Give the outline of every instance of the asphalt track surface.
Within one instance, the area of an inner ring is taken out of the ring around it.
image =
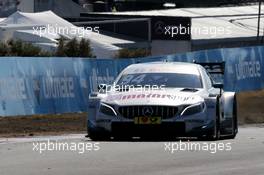
[[[211,175],[215,174],[224,175],[264,175],[264,127],[246,127],[240,128],[238,136],[235,140],[228,140],[213,142],[192,141],[192,142],[185,141],[184,143],[197,143],[201,145],[212,144],[223,145],[231,145],[232,150],[217,151],[214,155],[212,150],[192,150],[186,151],[177,150],[175,145],[179,145],[180,141],[166,142],[141,142],[137,141],[129,142],[92,142],[88,139],[84,138],[84,135],[74,135],[50,137],[5,139],[0,139],[0,175],[98,175],[110,174],[113,175],[123,175],[127,174],[136,175],[159,175],[163,174],[182,175],[188,174],[201,175]],[[93,145],[93,149],[82,154],[75,151],[47,151],[41,153],[35,149],[33,152],[33,143],[46,143],[48,138],[52,143],[66,143],[70,144],[79,143]],[[174,151],[168,149],[165,145],[174,145]]]

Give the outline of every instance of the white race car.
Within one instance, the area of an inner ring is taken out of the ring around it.
[[[89,103],[88,121],[87,128],[89,137],[93,140],[103,140],[111,138],[127,138],[138,137],[145,138],[149,137],[153,139],[184,137],[195,137],[203,139],[214,140],[221,138],[235,138],[238,131],[237,122],[237,113],[236,94],[233,92],[223,92],[223,83],[213,83],[211,75],[224,74],[224,63],[204,63],[196,64],[192,63],[170,62],[154,62],[152,63],[143,63],[130,65],[122,71],[111,86],[103,84],[99,86],[99,91],[90,94]]]

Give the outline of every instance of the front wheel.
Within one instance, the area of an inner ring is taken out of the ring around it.
[[[106,141],[110,140],[110,135],[104,132],[100,131],[90,130],[88,128],[88,137],[93,141]]]
[[[220,98],[217,98],[216,107],[216,117],[214,121],[214,125],[212,131],[209,132],[208,135],[207,135],[203,138],[204,140],[213,141],[219,140],[221,135],[220,130],[220,114],[221,116],[220,111],[221,113],[220,106]]]
[[[214,126],[213,130],[212,131],[208,133],[209,134],[205,136],[201,139],[203,140],[210,141],[216,141],[220,139],[220,126],[218,120],[216,120]]]
[[[233,126],[232,130],[232,134],[231,135],[226,137],[226,139],[235,139],[236,136],[238,132],[238,128],[237,113],[237,105],[236,98],[234,98],[233,109],[233,118],[232,122],[233,122],[232,126]]]

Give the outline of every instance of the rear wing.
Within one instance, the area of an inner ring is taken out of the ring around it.
[[[205,62],[193,62],[202,66],[206,69],[208,73],[213,75],[214,74],[219,74],[224,75],[225,71],[225,62],[208,63]]]
[[[208,63],[204,62],[195,62],[195,63],[200,65],[204,67],[211,76],[212,81],[214,82],[213,87],[218,88],[220,88],[220,95],[222,92],[222,90],[224,86],[224,80],[225,66],[225,62]]]

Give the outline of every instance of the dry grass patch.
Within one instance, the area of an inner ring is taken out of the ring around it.
[[[264,123],[264,90],[260,90],[262,91],[243,92],[238,94],[238,109],[239,123],[242,124],[262,123]]]

